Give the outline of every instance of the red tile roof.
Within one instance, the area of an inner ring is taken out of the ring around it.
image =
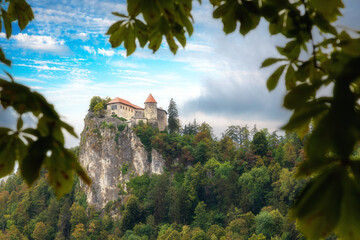
[[[156,103],[156,101],[152,95],[151,92],[145,102],[146,103]]]
[[[115,98],[109,102],[108,103],[108,104],[117,103],[121,103],[128,106],[132,107],[136,109],[144,109],[140,107],[136,105],[135,105],[124,99],[117,97]]]

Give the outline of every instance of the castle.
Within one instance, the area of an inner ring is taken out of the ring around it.
[[[141,121],[159,129],[161,131],[165,130],[167,125],[167,112],[161,108],[157,108],[157,103],[151,93],[150,93],[148,97],[144,102],[145,108],[142,108],[129,102],[129,101],[117,97],[110,101],[107,105],[107,110],[111,115],[115,114],[120,117],[127,119],[130,126],[135,126]]]

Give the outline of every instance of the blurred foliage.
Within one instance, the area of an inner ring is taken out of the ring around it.
[[[66,131],[75,137],[77,136],[72,127],[62,121],[52,105],[48,103],[44,97],[38,93],[23,85],[15,82],[13,78],[9,73],[5,72],[11,81],[0,79],[0,103],[4,109],[9,108],[17,113],[17,122],[16,129],[12,129],[4,127],[0,127],[0,178],[10,174],[14,171],[15,162],[18,162],[20,173],[29,186],[39,177],[40,171],[43,167],[47,169],[48,173],[48,179],[55,192],[59,198],[70,191],[72,187],[74,179],[74,171],[78,174],[86,184],[90,184],[91,181],[78,162],[76,157],[73,152],[65,149],[63,131]],[[34,17],[31,7],[27,4],[25,0],[5,0],[6,4],[1,4],[1,15],[0,22],[4,25],[4,29],[0,29],[5,31],[8,40],[12,34],[12,22],[16,21],[22,31]],[[22,118],[25,114],[32,117],[37,124],[37,127],[27,127]],[[11,62],[6,58],[0,47],[0,61],[7,66],[11,66]],[[7,10],[3,8],[7,6]]]
[[[282,58],[269,58],[263,61],[261,68],[276,64],[276,69],[267,80],[267,88],[271,91],[276,88],[281,77],[285,79],[286,93],[283,105],[294,113],[283,129],[297,131],[300,137],[304,137],[309,131],[310,123],[312,127],[305,149],[307,159],[299,166],[297,176],[308,176],[313,178],[297,199],[291,215],[296,218],[305,235],[311,239],[322,238],[335,231],[342,239],[360,239],[360,232],[358,226],[360,222],[360,203],[356,200],[360,194],[360,159],[352,157],[360,138],[360,107],[359,103],[360,93],[360,44],[359,31],[347,29],[351,34],[334,26],[344,6],[341,0],[259,0],[240,1],[236,0],[209,0],[213,7],[213,17],[222,21],[224,34],[233,33],[239,27],[240,34],[245,35],[256,28],[262,18],[269,23],[269,31],[271,35],[279,34],[288,40],[285,46],[278,46],[277,49]],[[123,42],[128,56],[135,51],[137,40],[141,47],[147,46],[156,53],[164,37],[170,49],[175,55],[179,44],[186,46],[186,35],[191,36],[193,32],[192,0],[179,1],[175,0],[164,1],[160,0],[127,0],[127,13],[112,13],[122,19],[111,26],[108,31],[112,47],[119,47]],[[283,164],[294,164],[292,149],[287,148],[284,153],[288,157]],[[322,96],[316,93],[325,86],[333,89],[332,96]],[[235,138],[236,134],[231,133],[234,129],[227,134]]]

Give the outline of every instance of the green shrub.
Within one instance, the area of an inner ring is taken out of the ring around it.
[[[104,121],[101,123],[101,127],[102,129],[107,128],[114,129],[115,128],[113,124],[114,123],[108,123]]]
[[[120,120],[121,121],[125,122],[128,120],[122,117],[117,116],[116,114],[115,114],[110,115],[114,118],[116,118]]]
[[[121,169],[122,175],[123,175],[127,174],[129,166],[128,164],[123,164]]]
[[[123,131],[127,125],[125,124],[119,124],[117,125],[118,131]]]
[[[98,96],[94,96],[90,101],[89,109],[90,111],[94,111],[95,110],[94,107],[98,104],[100,103],[102,107],[102,109],[106,109],[107,104],[111,99],[108,97],[104,98],[104,99]]]
[[[140,122],[138,126],[134,128],[134,130],[136,134],[140,139],[142,143],[147,151],[151,151],[152,147],[151,141],[152,137],[156,135],[159,132],[158,129],[155,129],[150,126],[146,124],[140,124]]]
[[[100,138],[101,135],[100,130],[98,128],[94,128],[96,129],[93,129],[93,133],[97,134]]]

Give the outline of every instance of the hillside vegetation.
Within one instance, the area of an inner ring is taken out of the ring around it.
[[[294,176],[297,164],[304,160],[303,142],[294,133],[279,136],[274,132],[270,134],[266,129],[260,130],[237,126],[230,126],[219,140],[214,137],[211,126],[205,123],[198,125],[195,121],[185,126],[181,134],[170,134],[158,131],[146,125],[141,125],[133,129],[148,150],[155,148],[167,159],[165,173],[161,175],[143,175],[132,178],[127,185],[127,192],[119,189],[119,200],[108,203],[101,213],[86,204],[86,198],[77,181],[70,193],[58,201],[46,180],[46,172],[41,172],[41,177],[30,190],[17,173],[0,185],[0,239],[156,239],[304,239],[297,230],[294,222],[290,220],[288,210],[306,180],[295,180]],[[128,200],[124,204],[120,200],[120,194]],[[73,149],[76,155],[79,149]]]

